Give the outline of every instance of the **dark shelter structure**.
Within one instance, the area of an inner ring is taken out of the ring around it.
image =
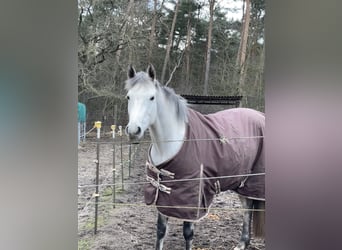
[[[234,108],[239,107],[240,103],[242,99],[242,96],[209,96],[193,95],[183,94],[182,97],[186,99],[190,107],[198,111],[203,114],[207,114],[212,113],[229,108]]]
[[[242,96],[209,96],[191,95],[183,94],[182,97],[186,99],[189,104],[198,104],[217,105],[229,105],[234,107],[238,107],[242,98]]]

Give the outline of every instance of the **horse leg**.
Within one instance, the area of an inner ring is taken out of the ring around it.
[[[253,200],[248,199],[241,196],[239,196],[243,208],[246,209],[243,213],[243,219],[242,232],[239,243],[238,244],[234,249],[235,250],[244,250],[248,246],[250,242],[251,228],[252,210],[251,210],[253,206]]]
[[[163,215],[159,213],[158,212],[157,229],[157,233],[156,250],[162,250],[163,248],[164,239],[166,235],[167,231],[167,229],[168,217]]]
[[[195,223],[191,222],[184,221],[183,226],[183,234],[186,244],[186,250],[191,250],[192,248],[192,243],[194,232],[194,224]]]
[[[253,213],[253,234],[255,238],[263,238],[265,237],[265,233],[264,229],[265,225],[265,211],[261,211],[264,210],[265,210],[265,201],[253,200],[253,206],[255,210]]]

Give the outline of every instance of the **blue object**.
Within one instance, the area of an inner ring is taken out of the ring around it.
[[[85,104],[78,102],[78,122],[86,122],[86,108]]]

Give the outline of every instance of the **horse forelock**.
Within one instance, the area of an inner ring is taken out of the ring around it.
[[[137,72],[133,78],[131,78],[127,79],[125,82],[125,88],[127,91],[133,87],[138,84],[144,84],[153,83],[154,81],[150,78],[146,72]]]

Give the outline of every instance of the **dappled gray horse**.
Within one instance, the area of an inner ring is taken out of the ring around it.
[[[194,222],[198,221],[205,217],[208,213],[215,194],[228,190],[232,190],[238,193],[244,209],[242,232],[239,244],[233,249],[238,250],[245,249],[250,242],[252,216],[254,236],[261,237],[264,233],[265,179],[264,152],[263,138],[265,125],[265,117],[263,113],[251,109],[239,108],[226,110],[207,115],[203,115],[189,108],[186,103],[185,99],[174,93],[172,89],[162,85],[156,80],[154,66],[149,65],[146,72],[136,72],[134,68],[130,66],[125,87],[127,91],[129,122],[125,131],[131,140],[141,139],[145,131],[149,129],[152,141],[148,154],[148,160],[146,164],[146,177],[149,183],[145,187],[144,191],[146,204],[157,206],[158,213],[156,249],[162,249],[164,240],[166,234],[168,217],[173,217],[184,221],[183,230],[187,250],[191,249],[194,232]]]

